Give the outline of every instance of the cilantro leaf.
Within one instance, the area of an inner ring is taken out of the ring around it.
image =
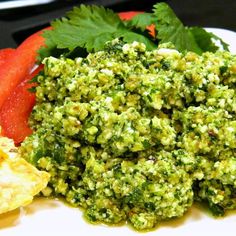
[[[199,54],[206,51],[214,52],[219,49],[219,48],[213,40],[217,40],[224,50],[228,50],[228,45],[221,39],[212,33],[208,32],[204,29],[200,27],[187,27],[183,25],[183,24],[175,14],[171,8],[165,3],[157,3],[154,7],[153,12],[156,18],[155,25],[157,33],[157,37],[160,43],[170,42],[174,44],[176,48],[180,51],[192,51]]]
[[[193,35],[197,43],[202,50],[203,51],[208,51],[215,52],[219,47],[212,41],[215,40],[219,41],[223,49],[229,51],[228,44],[227,44],[221,39],[217,36],[212,33],[208,32],[204,29],[199,27],[190,27],[189,29]]]
[[[142,29],[140,30],[145,31],[147,26],[148,26],[154,23],[155,19],[152,13],[141,13],[139,14],[134,16],[131,20],[127,21],[127,27],[131,27],[132,29],[132,27]]]
[[[224,50],[228,50],[228,45],[215,35],[199,27],[186,27],[175,14],[173,10],[165,3],[161,2],[154,5],[153,13],[142,13],[127,21],[122,21],[112,10],[97,6],[90,6],[80,5],[80,7],[76,7],[71,11],[67,13],[65,17],[56,20],[52,22],[53,30],[45,31],[43,35],[46,39],[46,47],[42,47],[39,51],[39,62],[44,58],[52,55],[58,57],[62,54],[66,56],[80,55],[86,55],[86,53],[99,51],[104,49],[107,41],[110,41],[116,38],[122,38],[124,42],[130,43],[134,41],[138,41],[144,43],[148,50],[155,49],[159,43],[165,43],[170,42],[180,51],[192,51],[199,54],[206,51],[215,52],[219,48],[215,41],[217,41]],[[155,25],[155,38],[151,36],[148,26]]]
[[[203,51],[210,51],[215,52],[218,48],[212,41],[211,39],[212,37],[213,36],[204,29],[199,27],[192,27],[188,29],[190,30],[190,31],[194,37],[197,43],[202,50]]]
[[[45,45],[47,46],[41,47],[38,51],[38,56],[37,58],[38,62],[41,62],[43,59],[44,58],[48,57],[52,55],[56,57],[58,57],[62,54],[68,51],[69,50],[64,50],[58,49],[56,44],[53,40],[54,34],[53,35],[51,31],[46,30],[43,32],[43,36],[45,39]]]
[[[42,60],[45,56],[52,55],[57,52],[58,48],[61,54],[63,52],[67,53],[72,51],[79,47],[84,48],[89,52],[103,50],[106,42],[115,39],[113,38],[121,37],[126,42],[130,42],[137,41],[145,43],[148,50],[153,49],[157,47],[153,42],[142,34],[136,32],[126,27],[123,21],[112,10],[97,6],[90,6],[80,5],[80,7],[76,7],[71,11],[67,13],[66,17],[56,20],[52,22],[53,30],[45,32],[43,35],[46,39],[46,43],[47,47],[45,47],[39,50],[40,60]]]
[[[203,52],[196,42],[194,37],[191,32],[186,28],[178,18],[173,11],[167,4],[162,2],[155,5],[154,6],[154,14],[156,18],[155,25],[157,33],[157,37],[160,41],[160,43],[164,43],[169,42],[173,43],[178,50],[181,51],[193,51],[200,54]]]

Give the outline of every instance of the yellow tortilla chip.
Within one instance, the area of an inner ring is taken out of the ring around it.
[[[0,137],[0,214],[9,211],[13,210],[19,207],[30,203],[33,199],[33,197],[46,187],[49,180],[49,174],[43,171],[39,171],[25,160],[17,155],[17,150],[15,147],[13,142],[9,139]]]

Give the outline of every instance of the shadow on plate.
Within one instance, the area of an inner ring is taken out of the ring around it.
[[[40,198],[35,198],[33,202],[32,203],[28,205],[6,213],[0,214],[0,230],[3,229],[16,226],[21,223],[20,222],[21,218],[25,216],[29,216],[34,214],[40,211],[44,210],[48,210],[50,209],[59,207],[60,205],[59,201],[50,199]]]
[[[1,214],[0,217],[0,230],[2,229],[16,226],[19,222],[19,220],[22,214],[22,210],[19,208],[17,209],[16,210]]]
[[[194,204],[183,216],[179,218],[175,218],[165,221],[161,222],[158,227],[162,227],[160,228],[167,227],[176,228],[181,226],[182,225],[187,221],[198,221],[202,219],[206,214],[205,209],[203,212],[202,208],[203,210],[202,206],[198,205],[199,204]]]
[[[28,215],[26,216],[32,215],[38,212],[43,210],[47,210],[59,207],[62,204],[57,200],[53,199],[41,198],[35,198],[33,202],[30,204],[24,207],[24,215]]]

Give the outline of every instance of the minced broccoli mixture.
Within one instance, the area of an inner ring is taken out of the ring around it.
[[[236,122],[235,118],[236,108],[236,56],[227,52],[205,53],[200,56],[191,52],[181,54],[169,45],[161,45],[155,51],[147,51],[144,44],[138,43],[126,44],[117,39],[107,44],[106,50],[90,54],[85,58],[70,59],[49,57],[44,60],[44,72],[37,78],[39,85],[36,89],[37,101],[32,114],[30,123],[35,132],[23,142],[20,151],[25,158],[40,169],[48,171],[52,176],[48,186],[42,193],[46,196],[64,197],[71,205],[82,207],[88,221],[114,224],[129,221],[137,230],[152,229],[158,222],[175,217],[180,217],[190,208],[194,201],[207,202],[213,213],[221,216],[226,209],[236,209]]]

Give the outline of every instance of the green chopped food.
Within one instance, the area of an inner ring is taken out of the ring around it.
[[[127,221],[139,231],[155,227],[160,221],[182,216],[192,205],[194,201],[206,202],[214,214],[221,215],[228,209],[235,209],[236,177],[236,122],[235,118],[236,108],[236,56],[225,51],[207,52],[200,55],[193,52],[180,53],[170,44],[161,44],[156,50],[147,51],[145,44],[139,42],[127,43],[118,38],[106,44],[104,50],[89,54],[86,58],[79,57],[74,59],[49,57],[44,59],[44,72],[37,77],[38,85],[36,89],[37,102],[32,113],[30,123],[35,132],[22,143],[20,149],[21,155],[40,169],[48,171],[52,176],[47,188],[42,192],[46,196],[62,197],[72,205],[84,208],[84,213],[89,222],[100,222],[110,224],[116,224]]]

